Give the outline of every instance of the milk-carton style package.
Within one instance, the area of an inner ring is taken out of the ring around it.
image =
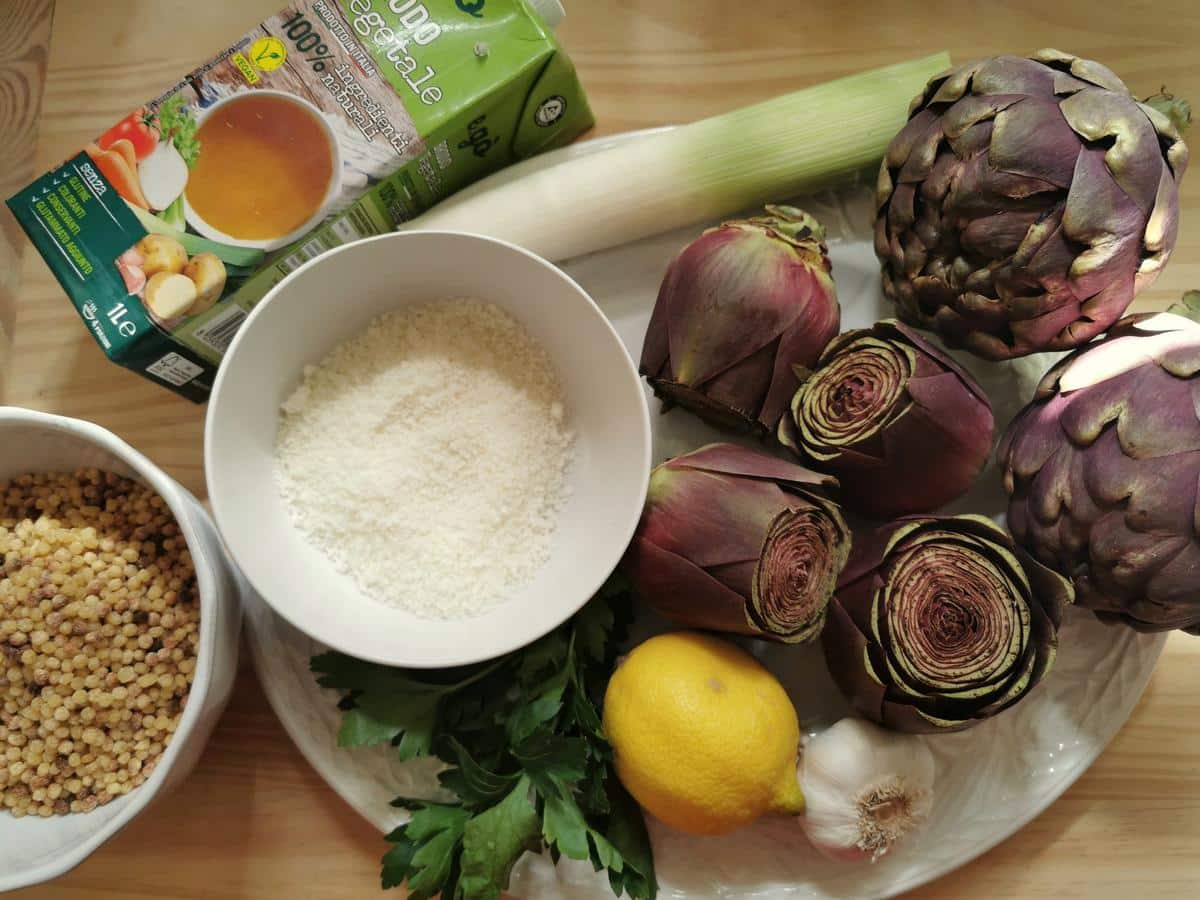
[[[298,0],[265,21],[160,96],[135,110],[70,159],[8,200],[8,204],[109,358],[197,402],[206,400],[221,358],[253,306],[288,273],[331,247],[393,229],[455,191],[517,160],[566,144],[593,124],[582,87],[551,29],[562,12],[553,0]]]

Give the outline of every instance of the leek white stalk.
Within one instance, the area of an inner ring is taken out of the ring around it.
[[[805,802],[803,828],[812,845],[826,857],[843,861],[876,860],[926,821],[932,805],[935,766],[932,754],[920,737],[889,732],[861,719],[846,718],[807,741],[802,749],[798,775]]]
[[[496,174],[464,194],[448,199],[400,230],[452,230],[473,232],[504,239],[555,261],[641,239],[654,234],[813,191],[880,161],[889,142],[906,122],[910,103],[932,77],[949,67],[949,55],[942,53],[845,77],[681,127],[653,133],[542,168],[518,179]]]

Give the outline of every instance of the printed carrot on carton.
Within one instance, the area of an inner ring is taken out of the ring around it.
[[[143,209],[149,210],[149,205],[144,196],[134,167],[130,165],[125,156],[117,149],[102,150],[96,143],[89,143],[85,150],[100,172],[111,184],[114,189],[122,198]]]

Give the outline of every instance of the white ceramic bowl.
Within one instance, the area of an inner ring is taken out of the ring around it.
[[[89,813],[47,818],[28,817],[17,819],[0,811],[0,892],[51,880],[74,867],[120,830],[162,793],[178,785],[194,767],[231,692],[236,668],[241,612],[240,596],[246,586],[223,553],[217,531],[195,498],[137,451],[111,433],[91,423],[10,407],[0,407],[0,481],[27,472],[65,471],[93,466],[138,480],[162,496],[174,514],[194,560],[200,595],[201,618],[197,665],[190,695],[175,736],[149,779],[135,790]]]
[[[319,641],[354,656],[391,665],[438,667],[479,661],[518,648],[553,629],[585,603],[615,567],[636,526],[647,488],[650,456],[649,411],[635,367],[611,325],[588,295],[558,268],[510,244],[464,233],[417,232],[388,234],[338,248],[298,268],[267,295],[243,325],[223,360],[208,407],[205,454],[209,493],[218,525],[234,558],[260,595],[284,618]],[[298,384],[304,366],[317,363],[339,343],[363,331],[376,316],[411,304],[465,296],[490,300],[514,315],[547,351],[563,382],[570,424],[577,436],[568,482],[572,492],[560,515],[550,558],[533,579],[493,609],[475,618],[426,620],[368,597],[294,526],[276,485],[274,455],[280,405]]]
[[[198,126],[217,110],[228,104],[236,103],[249,97],[273,96],[302,108],[319,124],[328,142],[331,156],[331,168],[328,185],[321,203],[309,219],[290,232],[276,238],[252,240],[232,237],[204,220],[189,203],[185,189],[183,196],[184,214],[187,223],[203,236],[226,245],[271,251],[283,247],[305,235],[322,221],[331,202],[341,189],[342,166],[340,145],[329,120],[321,110],[309,101],[297,95],[281,91],[266,89],[257,89],[253,91],[241,91],[225,97],[197,114]]]

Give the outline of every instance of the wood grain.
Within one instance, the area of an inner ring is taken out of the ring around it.
[[[1098,4],[1077,0],[1058,2],[856,2],[802,5],[790,0],[732,3],[727,0],[567,0],[569,16],[560,32],[589,90],[603,133],[687,121],[829,77],[946,48],[958,59],[1053,46],[1105,61],[1142,95],[1163,85],[1199,101],[1200,9],[1192,2]],[[372,896],[384,843],[308,769],[269,711],[249,669],[244,667],[233,702],[193,778],[74,872],[50,886],[21,893],[21,899],[100,900],[104,898],[332,898]],[[1200,865],[1200,639],[1174,635],[1145,698],[1128,724],[1089,772],[1043,815],[979,860],[914,894],[922,898],[1195,898]],[[276,8],[282,0],[197,3],[178,0],[60,0],[54,25],[36,158],[38,171],[51,166]],[[106,362],[39,259],[26,253],[7,402],[87,417],[119,433],[199,494],[204,491],[200,452],[204,410]],[[1181,232],[1175,258],[1138,307],[1159,307],[1200,282],[1200,174],[1183,185]],[[2,15],[29,0],[0,2],[0,49],[12,44]],[[9,61],[6,49],[0,51],[0,72]]]
[[[54,0],[8,0],[0,9],[0,161],[0,201],[6,198],[24,186],[33,175],[38,123]],[[5,380],[11,354],[11,340],[15,323],[21,252],[24,242],[20,228],[7,208],[0,209],[0,399],[4,396]]]

